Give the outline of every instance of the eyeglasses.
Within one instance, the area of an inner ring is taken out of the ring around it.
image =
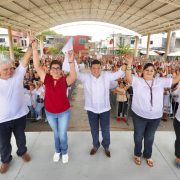
[[[51,70],[55,71],[55,70],[59,71],[60,69],[60,67],[56,67],[55,69],[55,67],[51,67]]]

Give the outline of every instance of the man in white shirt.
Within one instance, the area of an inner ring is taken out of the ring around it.
[[[91,64],[91,73],[78,73],[78,79],[82,82],[84,87],[85,101],[85,110],[87,110],[88,117],[91,130],[91,132],[93,140],[93,147],[90,152],[90,155],[94,155],[97,151],[100,146],[99,137],[99,123],[100,123],[102,134],[103,139],[101,144],[105,150],[105,154],[109,157],[111,156],[109,149],[110,141],[110,108],[111,110],[109,98],[110,84],[113,81],[124,76],[124,72],[120,69],[120,70],[114,73],[108,72],[102,72],[101,66],[101,62],[97,60],[93,60]]]
[[[0,173],[4,173],[8,170],[10,162],[12,159],[11,150],[12,152],[11,139],[12,133],[14,134],[16,141],[17,147],[18,147],[17,151],[17,155],[21,157],[26,162],[30,160],[30,157],[27,152],[26,141],[25,133],[24,132],[26,124],[26,115],[28,112],[28,108],[24,96],[24,92],[23,83],[24,77],[29,60],[32,54],[32,50],[29,46],[28,50],[24,56],[18,67],[14,71],[13,62],[6,58],[1,58],[0,61],[0,153],[2,165],[1,163],[0,168]]]

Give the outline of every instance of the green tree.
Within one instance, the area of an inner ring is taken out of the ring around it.
[[[132,52],[131,48],[130,50],[130,45],[128,44],[129,45],[125,45],[119,44],[118,47],[117,51],[116,49],[116,54],[121,55],[127,54],[131,54]]]
[[[15,59],[18,59],[22,57],[24,53],[23,51],[22,53],[22,49],[14,45],[13,48]],[[9,52],[9,47],[7,47],[4,45],[0,45],[0,52],[3,54],[7,54],[8,56]]]
[[[49,47],[48,49],[50,54],[55,55],[56,55],[60,52],[59,48],[55,47]]]
[[[9,48],[4,45],[0,45],[0,52],[4,52],[9,51]]]
[[[18,59],[23,56],[24,52],[22,52],[22,49],[17,46],[14,45],[13,47],[15,59]]]
[[[44,42],[46,40],[46,36],[50,35],[58,37],[62,37],[62,35],[61,34],[57,34],[56,32],[51,30],[47,30],[47,31],[40,32],[42,33],[38,35],[37,38],[40,39],[40,36],[44,36],[43,37]]]
[[[51,55],[55,55],[59,54],[65,44],[66,40],[61,34],[57,34],[56,32],[51,30],[46,30],[48,31],[45,31],[38,35],[37,37],[39,40],[41,36],[43,37],[43,41],[47,40],[46,39],[46,36],[51,36],[57,39],[55,42],[48,47],[48,53],[53,54]]]

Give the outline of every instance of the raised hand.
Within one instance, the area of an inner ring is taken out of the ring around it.
[[[124,71],[126,70],[126,65],[124,64],[121,66],[121,70]]]
[[[71,50],[72,51],[68,51],[68,61],[71,62],[69,63],[74,62],[74,52]]]
[[[133,63],[134,58],[133,55],[125,55],[126,62],[128,65],[132,65]]]
[[[36,39],[33,39],[31,42],[32,48],[33,50],[37,50],[38,46],[38,43]]]

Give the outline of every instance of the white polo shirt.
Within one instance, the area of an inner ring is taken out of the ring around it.
[[[132,108],[133,112],[134,112],[141,117],[147,118],[148,119],[152,119],[161,118],[163,113],[163,98],[164,88],[166,88],[171,87],[172,83],[172,78],[160,78],[158,77],[154,78],[154,80],[152,90],[153,101],[153,105],[152,107],[150,102],[151,98],[150,90],[149,86],[146,84],[148,83],[151,86],[152,81],[148,81],[146,83],[144,79],[140,77],[133,76],[132,87],[133,87],[133,91]]]
[[[124,77],[124,73],[120,68],[120,70],[114,73],[108,72],[101,72],[100,76],[98,78],[94,77],[91,73],[82,73],[78,72],[78,79],[82,82],[84,87],[85,101],[85,110],[91,111],[95,113],[102,113],[110,110],[112,108],[110,107],[109,94],[111,81],[113,81],[119,78]]]
[[[26,68],[23,67],[20,62],[20,66],[16,69],[13,76],[7,80],[0,79],[0,123],[6,122],[11,120],[19,118],[27,114],[29,110],[25,101],[24,91],[23,84],[24,76],[26,72]]]
[[[178,121],[180,122],[180,98],[178,98],[179,105],[175,116]],[[178,85],[178,88],[176,92],[179,97],[180,97],[180,82]]]

